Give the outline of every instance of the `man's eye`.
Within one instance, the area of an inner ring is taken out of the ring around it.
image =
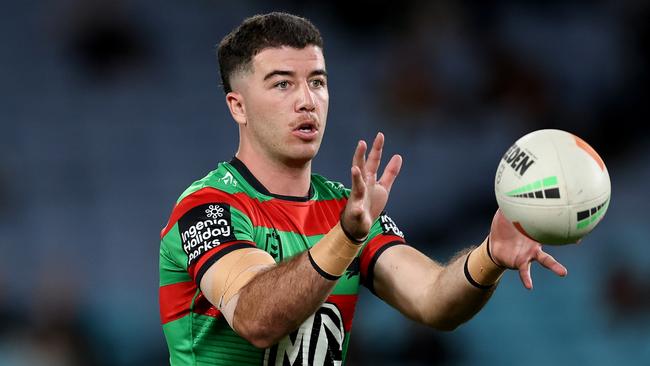
[[[318,88],[319,87],[323,87],[325,83],[324,82],[324,81],[319,79],[315,79],[311,81],[312,87]]]
[[[277,83],[276,82],[275,86],[281,89],[285,89],[287,88],[289,84],[288,81],[281,81]]]

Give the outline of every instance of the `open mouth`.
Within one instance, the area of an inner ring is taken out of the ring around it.
[[[318,134],[318,125],[315,121],[311,120],[305,120],[307,121],[302,121],[296,125],[296,126],[293,130],[294,135],[302,140],[307,141],[312,141],[317,138]]]
[[[310,133],[318,131],[318,129],[315,122],[307,121],[299,123],[293,131],[297,131],[305,133]]]

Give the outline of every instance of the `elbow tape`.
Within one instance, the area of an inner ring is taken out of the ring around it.
[[[215,272],[203,278],[202,283],[208,286],[210,294],[209,300],[214,301],[213,303],[222,313],[228,322],[232,326],[233,317],[239,293],[243,287],[247,284],[261,271],[275,264],[275,261],[269,253],[257,248],[243,248],[228,254],[219,260],[213,265]],[[206,289],[203,285],[202,288]]]
[[[234,252],[221,259],[225,262],[217,264],[220,268],[216,278],[215,294],[217,295],[219,308],[226,303],[246,285],[257,273],[271,265],[276,263],[268,252],[255,248],[246,248]]]

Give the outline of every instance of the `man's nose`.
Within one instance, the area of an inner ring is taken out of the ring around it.
[[[301,87],[299,93],[299,97],[297,101],[296,107],[296,111],[312,111],[316,108],[313,92],[309,87],[308,83],[304,83]]]

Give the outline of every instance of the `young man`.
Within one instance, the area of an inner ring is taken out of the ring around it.
[[[463,251],[445,265],[437,264],[406,243],[395,223],[383,212],[392,185],[401,169],[401,156],[393,156],[378,176],[384,138],[379,132],[366,156],[367,144],[360,140],[352,157],[350,190],[311,172],[311,162],[319,148],[325,130],[328,107],[327,75],[320,34],[309,21],[282,12],[251,17],[223,39],[218,50],[220,69],[228,107],[239,128],[239,148],[234,158],[190,186],[180,197],[161,236],[160,261],[160,312],[173,365],[336,365],[344,362],[359,285],[364,284],[375,294],[409,318],[440,330],[451,330],[472,317],[487,302],[505,268],[518,269],[524,286],[531,289],[530,263],[536,261],[563,277],[567,269],[541,250],[541,245],[522,235],[497,211],[488,238],[477,247]]]

